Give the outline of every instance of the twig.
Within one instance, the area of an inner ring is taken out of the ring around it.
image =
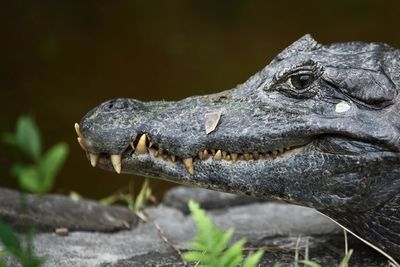
[[[335,220],[324,214],[323,213],[316,210],[316,212],[326,217],[338,225],[349,233],[377,251],[381,253],[383,255],[388,259],[389,263],[395,267],[400,267],[400,264],[392,257],[387,253],[382,250],[375,245],[356,234],[352,231]]]
[[[167,237],[161,227],[156,221],[152,219],[142,210],[141,211],[137,211],[136,214],[142,221],[146,222],[153,223],[157,230],[161,238],[167,246],[171,247],[180,257],[185,267],[186,265],[187,267],[187,262],[183,260],[181,250],[169,241]]]
[[[348,253],[348,242],[347,233],[346,229],[343,229],[344,233],[345,245],[345,255],[349,254]]]

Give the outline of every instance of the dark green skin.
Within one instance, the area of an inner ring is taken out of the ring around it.
[[[271,63],[244,83],[230,90],[217,94],[191,97],[177,102],[142,102],[131,99],[116,99],[103,103],[88,113],[81,121],[80,125],[89,153],[100,154],[99,167],[114,171],[108,154],[122,154],[122,172],[156,178],[216,190],[265,198],[273,198],[296,204],[314,208],[329,216],[380,248],[396,259],[400,259],[400,206],[399,119],[400,51],[384,44],[355,42],[326,45],[318,44],[310,35],[306,35],[281,52]],[[286,147],[299,147],[283,155],[266,159],[229,161],[212,159],[202,160],[197,158],[198,151],[215,149],[235,153],[265,153]],[[139,154],[128,148],[130,143],[145,132],[152,143],[178,158],[176,164],[148,153]],[[205,128],[205,114],[222,110],[222,115],[215,130],[207,135]],[[194,175],[189,174],[181,160],[190,157],[194,158]]]

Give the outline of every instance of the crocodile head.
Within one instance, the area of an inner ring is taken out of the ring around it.
[[[80,141],[93,165],[107,170],[158,178],[189,185],[265,198],[273,198],[318,209],[333,216],[337,214],[365,214],[392,199],[400,193],[399,164],[400,135],[399,100],[398,94],[400,81],[400,52],[386,44],[356,42],[326,45],[319,44],[309,35],[305,35],[283,51],[267,66],[244,83],[232,89],[216,94],[190,97],[176,102],[157,101],[149,102],[121,98],[108,101],[91,110],[76,126]]]

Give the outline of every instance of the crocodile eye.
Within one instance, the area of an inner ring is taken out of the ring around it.
[[[313,75],[309,74],[299,74],[301,75],[296,75],[291,77],[290,80],[291,85],[295,88],[299,90],[305,89],[306,88],[312,84],[315,79],[315,78]]]

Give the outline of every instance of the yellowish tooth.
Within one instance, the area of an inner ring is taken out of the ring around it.
[[[155,152],[155,157],[162,156],[163,154],[163,149],[161,148],[160,147],[156,153]]]
[[[227,155],[227,152],[223,151],[222,154],[222,158],[224,158],[225,159]]]
[[[78,142],[83,150],[87,151],[87,148],[83,138],[79,137],[77,138]]]
[[[207,150],[204,150],[203,153],[203,160],[207,160],[209,158],[209,154]]]
[[[200,160],[203,160],[203,153],[201,150],[199,153],[198,151],[198,156]]]
[[[133,142],[131,142],[130,145],[133,150],[135,150],[135,147]]]
[[[230,155],[232,159],[234,162],[238,160],[237,159],[238,155],[235,153],[231,153]]]
[[[273,152],[272,150],[272,153],[275,157],[278,153],[278,151],[274,150]]]
[[[216,160],[221,160],[222,158],[222,154],[221,150],[219,150],[215,153],[214,158]]]
[[[74,126],[76,132],[79,138],[80,137],[82,139],[84,139],[83,135],[81,134],[80,127],[78,123],[75,123]]]
[[[156,150],[153,148],[149,148],[149,152],[152,156],[157,157],[156,154],[158,154],[158,150]]]
[[[139,154],[143,154],[147,152],[146,142],[147,136],[146,138],[146,134],[143,134],[140,138],[136,147],[135,152]]]
[[[90,160],[92,167],[96,167],[97,163],[99,159],[99,154],[90,154],[92,153],[89,154]]]
[[[175,155],[171,155],[170,157],[172,161],[172,162],[176,162],[176,156]]]
[[[250,160],[251,158],[249,153],[244,153],[243,156],[245,160]]]
[[[193,160],[192,158],[185,158],[187,159],[183,159],[183,163],[188,172],[192,175],[194,175],[194,171]]]
[[[231,161],[231,156],[229,155],[227,155],[225,159],[225,160],[230,161]]]
[[[121,155],[111,155],[111,161],[114,168],[117,173],[120,174],[121,172],[122,163],[121,160]]]

